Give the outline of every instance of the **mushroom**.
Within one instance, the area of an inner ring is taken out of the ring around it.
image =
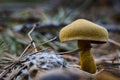
[[[69,41],[73,40],[77,40],[79,42],[77,43],[80,54],[80,59],[79,64],[81,65],[81,69],[87,72],[91,73],[95,73],[96,71],[96,65],[93,57],[91,53],[91,43],[99,44],[107,42],[108,38],[108,31],[103,27],[89,21],[84,19],[79,19],[75,21],[61,29],[59,34],[59,38],[61,42]]]

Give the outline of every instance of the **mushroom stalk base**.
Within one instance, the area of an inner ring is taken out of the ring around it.
[[[96,71],[96,65],[93,57],[90,50],[91,48],[90,42],[86,41],[78,41],[78,46],[80,50],[80,63],[79,64],[81,65],[81,69],[87,72],[91,73],[95,73]]]

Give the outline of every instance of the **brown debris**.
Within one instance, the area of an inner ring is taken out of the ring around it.
[[[106,68],[102,70],[103,71],[98,72],[96,76],[97,80],[120,80],[120,70],[119,69],[111,68]]]

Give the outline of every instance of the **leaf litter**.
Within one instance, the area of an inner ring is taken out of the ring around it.
[[[32,78],[34,77],[30,75],[31,73],[29,72],[33,71],[32,72],[36,70],[40,70],[40,72],[44,72],[43,73],[52,69],[54,69],[61,68],[59,69],[67,68],[71,67],[69,68],[76,67],[74,68],[79,68],[81,67],[75,64],[78,63],[78,57],[71,56],[74,55],[76,52],[77,54],[78,49],[75,49],[77,50],[67,52],[59,53],[51,49],[49,51],[48,48],[38,51],[35,43],[31,36],[31,34],[35,28],[35,24],[34,27],[29,31],[28,35],[30,39],[30,43],[28,45],[19,57],[15,57],[12,55],[6,53],[4,54],[0,54],[1,55],[5,57],[6,61],[4,59],[4,61],[0,63],[2,65],[0,65],[3,69],[2,71],[1,69],[0,78],[2,80],[23,80],[25,77],[25,80],[35,80]],[[120,72],[119,69],[120,61],[119,63],[119,57],[116,58],[115,56],[119,55],[120,52],[119,51],[120,46],[119,43],[111,39],[109,39],[109,42],[117,46],[118,48],[118,54],[113,57],[112,55],[111,59],[108,55],[108,58],[103,57],[99,58],[98,62],[95,63],[98,65],[98,72],[95,74],[94,75],[96,76],[97,80],[100,80],[100,76],[104,74],[105,75],[108,77],[112,75],[111,79],[115,80],[120,79],[119,74],[115,74]],[[27,51],[32,45],[33,47],[34,52],[30,54],[26,54]],[[41,45],[45,44],[52,41],[52,40],[56,39],[56,37],[43,43]],[[118,67],[114,68],[110,66],[116,65]],[[107,79],[105,76],[105,79],[101,79],[103,80]],[[111,68],[108,68],[108,64],[110,67]],[[7,67],[4,66],[8,65],[7,66]],[[7,60],[8,57],[8,62]],[[117,58],[118,60],[116,60]],[[109,74],[111,75],[108,75]]]

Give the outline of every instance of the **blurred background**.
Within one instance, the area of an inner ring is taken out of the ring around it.
[[[30,41],[27,34],[33,26],[33,24],[38,24],[34,32],[33,30],[32,37],[36,44],[39,50],[43,49],[47,47],[51,47],[50,48],[60,52],[76,49],[76,42],[60,43],[58,36],[59,32],[60,29],[66,25],[77,19],[81,19],[82,18],[87,19],[96,23],[106,28],[109,32],[109,38],[110,38],[118,42],[120,42],[120,0],[0,0],[0,45],[0,52],[2,53],[6,52],[7,53],[13,54],[17,56],[21,54],[22,50],[23,51]],[[118,49],[114,44],[108,43],[107,44],[101,45],[94,45],[93,48],[95,54],[98,53],[108,54],[111,53],[116,53]],[[53,38],[57,36],[57,39],[42,45],[42,43],[43,43]],[[94,48],[97,49],[95,52]]]

